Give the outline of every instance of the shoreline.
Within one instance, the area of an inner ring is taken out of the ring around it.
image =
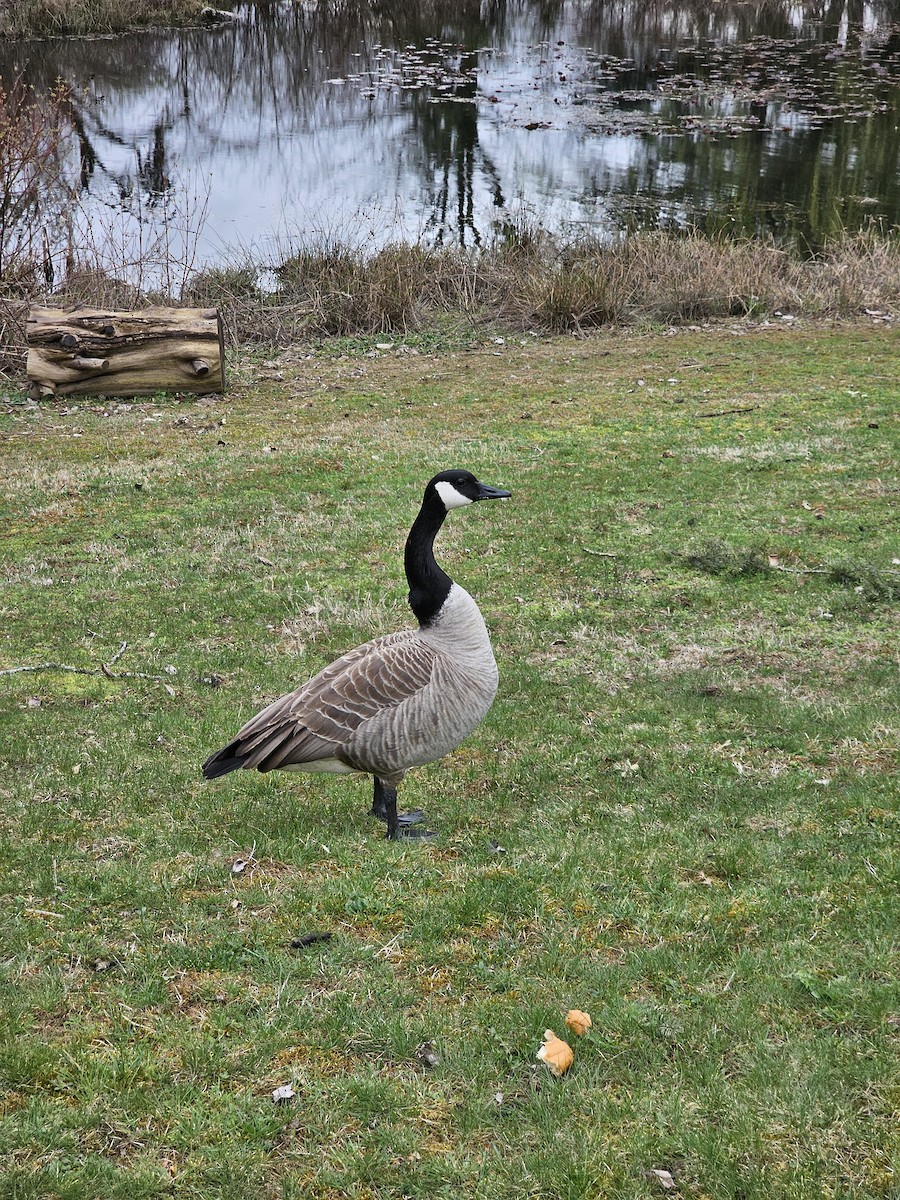
[[[125,267],[91,258],[69,263],[64,285],[52,291],[43,286],[39,262],[0,291],[0,370],[15,374],[25,351],[25,321],[30,303],[66,308],[82,305],[126,311],[151,305],[221,309],[229,346],[280,347],[349,338],[372,348],[387,341],[407,340],[411,344],[460,347],[506,336],[572,334],[578,336],[609,328],[681,328],[732,321],[785,323],[862,319],[891,326],[900,307],[900,237],[872,232],[841,237],[820,255],[805,259],[766,240],[731,241],[699,234],[633,234],[614,245],[586,240],[569,245],[537,232],[499,243],[478,253],[398,243],[366,258],[354,246],[309,247],[274,266],[248,261],[191,273],[167,289],[152,290],[125,282]],[[276,290],[263,290],[260,280],[264,272],[275,278]]]

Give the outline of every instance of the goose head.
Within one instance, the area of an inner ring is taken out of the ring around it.
[[[453,469],[441,472],[433,477],[426,486],[424,500],[426,504],[434,497],[442,504],[445,512],[483,500],[501,499],[510,498],[511,492],[482,483],[472,473],[465,470]]]

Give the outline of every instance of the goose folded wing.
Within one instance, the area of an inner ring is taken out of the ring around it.
[[[361,725],[367,720],[416,696],[430,683],[437,654],[410,631],[381,638],[350,651],[300,687],[270,704],[240,730],[232,745],[244,759],[243,765],[265,771],[341,757],[341,751]]]

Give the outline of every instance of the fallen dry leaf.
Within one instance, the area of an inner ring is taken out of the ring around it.
[[[665,1191],[674,1190],[677,1186],[673,1177],[669,1171],[662,1169],[653,1169],[648,1172],[648,1175],[656,1180]]]
[[[584,1036],[592,1026],[592,1021],[589,1014],[580,1010],[572,1009],[567,1014],[565,1018],[565,1023],[568,1029],[578,1036]]]
[[[553,1076],[557,1078],[563,1075],[572,1065],[574,1057],[571,1047],[548,1028],[544,1033],[543,1043],[537,1052],[536,1057],[546,1065]]]

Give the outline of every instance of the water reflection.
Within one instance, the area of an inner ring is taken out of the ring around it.
[[[892,225],[900,222],[896,128],[900,119],[899,4],[840,0],[811,4],[584,2],[577,0],[427,0],[416,6],[385,3],[238,6],[238,20],[216,29],[141,33],[113,39],[61,39],[0,49],[0,75],[23,71],[40,87],[62,76],[72,88],[72,175],[90,213],[125,212],[133,222],[183,205],[185,184],[210,195],[199,259],[213,261],[238,244],[264,252],[277,232],[285,241],[338,236],[373,245],[398,236],[475,246],[524,214],[548,227],[606,233],[627,225],[654,227],[692,223],[794,237],[813,245],[840,228],[855,228],[874,216]]]

